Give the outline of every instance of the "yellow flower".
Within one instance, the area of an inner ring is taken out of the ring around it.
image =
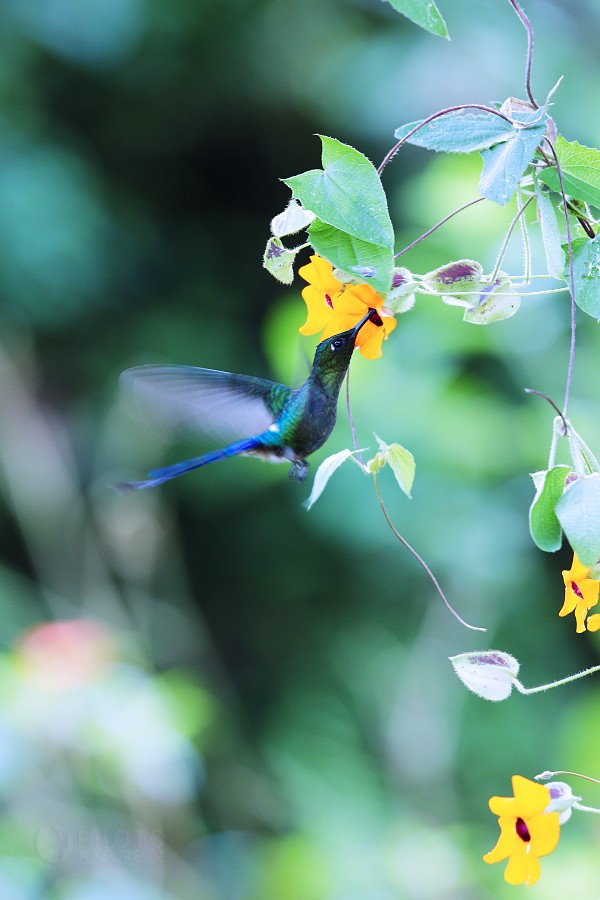
[[[333,268],[331,264],[317,255],[313,255],[309,264],[299,269],[300,276],[310,284],[301,292],[308,309],[308,317],[299,332],[307,335],[322,331],[321,340],[354,327],[364,316],[369,308],[376,309],[379,314],[379,322],[370,321],[365,324],[357,336],[356,344],[363,356],[372,359],[380,357],[382,343],[396,326],[395,317],[383,314],[384,300],[369,284],[344,285],[333,276]]]
[[[587,577],[591,568],[583,566],[574,552],[571,569],[562,571],[565,587],[565,597],[563,606],[559,612],[559,616],[566,616],[574,611],[577,623],[576,632],[581,633],[587,629],[593,631],[600,629],[600,615],[596,614],[588,617],[588,610],[598,603],[600,587],[600,582]]]
[[[550,791],[548,787],[516,775],[512,779],[514,798],[492,797],[489,802],[490,810],[498,816],[501,833],[496,846],[482,858],[486,863],[493,863],[509,859],[503,878],[510,884],[524,884],[528,886],[536,882],[540,873],[539,857],[552,853],[558,843],[560,828],[558,812],[545,812],[551,801]]]

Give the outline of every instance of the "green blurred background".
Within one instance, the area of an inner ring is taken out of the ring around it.
[[[426,557],[459,612],[489,633],[467,632],[448,616],[424,574],[386,528],[370,482],[354,467],[342,467],[310,514],[302,507],[309,490],[289,483],[285,469],[237,458],[149,492],[119,496],[109,484],[199,452],[198,445],[172,444],[135,421],[117,393],[119,371],[144,362],[172,362],[234,370],[300,383],[316,342],[296,334],[305,317],[299,284],[283,289],[260,266],[270,218],[285,206],[289,193],[278,179],[319,165],[318,132],[336,136],[378,162],[391,145],[394,127],[448,105],[523,96],[525,35],[507,2],[441,1],[452,42],[429,36],[376,0],[3,0],[0,11],[0,476],[3,559],[0,571],[0,897],[69,900],[481,900],[513,896],[498,867],[480,861],[497,839],[497,823],[486,807],[489,795],[510,793],[510,776],[566,767],[599,777],[600,701],[594,679],[544,695],[491,705],[469,694],[454,676],[447,656],[490,645],[519,657],[523,683],[532,686],[600,662],[600,636],[576,636],[573,618],[558,619],[570,549],[548,557],[535,549],[526,529],[532,486],[528,473],[546,466],[553,412],[521,388],[543,389],[560,403],[568,361],[568,295],[525,299],[518,317],[487,328],[462,324],[460,310],[422,299],[403,317],[378,362],[352,361],[353,406],[361,445],[374,447],[373,432],[411,448],[418,462],[413,501],[400,494],[389,472],[381,474],[381,489],[398,528]],[[589,146],[599,145],[597,40],[600,12],[594,1],[532,0],[526,6],[536,31],[533,89],[540,100],[564,73],[554,112],[560,132]],[[399,249],[478,191],[479,156],[448,158],[406,147],[384,173]],[[418,273],[460,257],[476,258],[490,271],[513,211],[485,203],[460,215],[401,261]],[[581,814],[569,823],[529,897],[594,899],[598,896],[600,830]],[[591,448],[599,449],[597,325],[581,314],[571,419]],[[351,443],[344,415],[320,458]],[[518,275],[523,255],[515,239],[505,269]],[[543,257],[534,225],[534,272],[542,271]],[[583,802],[600,805],[590,785]]]

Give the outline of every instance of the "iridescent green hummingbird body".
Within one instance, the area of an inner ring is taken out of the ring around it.
[[[237,455],[257,455],[270,461],[291,461],[290,479],[304,481],[308,468],[307,457],[323,445],[331,433],[336,421],[339,391],[349,366],[358,332],[369,319],[380,325],[378,313],[371,309],[354,328],[324,340],[317,346],[310,374],[302,386],[294,390],[282,384],[258,378],[213,370],[183,366],[140,366],[123,372],[122,379],[139,403],[172,425],[188,425],[195,429],[223,434],[227,431],[233,432],[238,439],[219,450],[151,472],[147,480],[121,484],[122,488],[139,489],[155,486],[193,469],[224,458]]]

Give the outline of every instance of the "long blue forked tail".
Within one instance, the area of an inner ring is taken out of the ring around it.
[[[253,450],[262,445],[262,442],[253,437],[235,442],[219,450],[208,453],[201,456],[177,463],[148,473],[150,477],[146,480],[120,483],[114,486],[120,490],[138,490],[156,486],[181,475],[189,471],[219,460]]]

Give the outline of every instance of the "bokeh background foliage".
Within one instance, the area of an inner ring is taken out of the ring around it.
[[[449,620],[424,575],[387,532],[369,481],[353,467],[342,468],[310,515],[301,506],[308,491],[288,483],[284,469],[242,459],[214,466],[153,492],[118,496],[107,485],[198,450],[175,444],[135,423],[117,394],[118,372],[142,362],[178,362],[301,381],[315,343],[296,335],[305,313],[298,285],[283,290],[259,266],[270,218],[289,196],[278,179],[319,165],[316,133],[334,134],[378,162],[392,143],[393,128],[453,103],[499,100],[522,93],[525,36],[506,2],[442,4],[453,41],[436,40],[374,0],[170,0],[5,0],[0,6],[0,474],[3,553],[0,575],[0,895],[13,898],[264,900],[481,900],[511,896],[499,869],[480,862],[498,834],[486,798],[509,792],[510,774],[571,767],[598,776],[599,703],[595,681],[495,706],[468,695],[452,674],[447,656],[489,644],[517,655],[528,686],[598,662],[600,640],[557,618],[569,548],[549,557],[533,548],[526,526],[532,487],[527,473],[545,466],[552,412],[521,389],[534,386],[560,399],[567,359],[568,296],[525,299],[518,317],[485,329],[461,323],[460,311],[422,300],[400,322],[380,362],[352,361],[352,394],[361,445],[374,445],[373,432],[411,448],[418,462],[413,501],[407,501],[384,472],[381,486],[398,526],[427,557],[461,614],[490,628],[483,640]],[[537,33],[533,88],[540,97],[565,73],[553,114],[565,137],[598,147],[600,127],[588,104],[598,87],[596,3],[532,0],[526,6]],[[384,175],[399,248],[477,191],[478,158],[444,158],[406,146]],[[456,218],[404,260],[421,273],[457,257],[476,258],[489,270],[512,212],[484,203]],[[531,896],[593,898],[598,882],[598,828],[577,819],[568,825]],[[597,453],[600,445],[596,324],[581,315],[571,419]],[[349,445],[349,428],[343,417],[324,454]],[[522,254],[515,242],[507,269],[517,274]]]

